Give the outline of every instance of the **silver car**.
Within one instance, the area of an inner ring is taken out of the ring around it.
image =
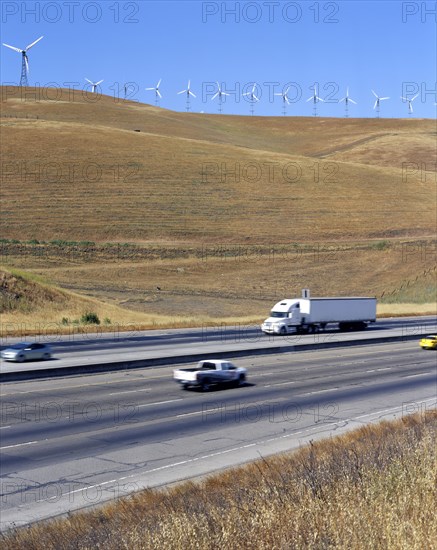
[[[49,360],[52,356],[52,350],[48,344],[24,342],[15,344],[1,351],[1,355],[2,359],[9,361],[22,362],[32,360]]]

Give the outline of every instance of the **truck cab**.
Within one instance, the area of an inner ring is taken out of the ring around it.
[[[270,313],[270,317],[264,321],[261,327],[262,331],[269,334],[285,334],[292,331],[296,326],[300,326],[302,322],[300,304],[300,300],[296,299],[285,299],[275,305]]]

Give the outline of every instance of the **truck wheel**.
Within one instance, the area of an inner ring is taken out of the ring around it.
[[[283,327],[285,326],[281,327],[280,332],[279,330],[280,335],[285,335],[286,333],[287,332],[285,327]]]
[[[210,380],[207,378],[206,378],[202,380],[200,386],[202,391],[209,391],[210,387]]]
[[[241,386],[245,384],[246,380],[246,378],[244,374],[240,374],[238,381],[237,386]]]

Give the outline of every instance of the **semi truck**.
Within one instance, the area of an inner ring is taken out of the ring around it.
[[[310,298],[309,291],[304,290],[301,298],[285,299],[275,304],[268,318],[262,323],[261,329],[265,334],[283,335],[290,333],[309,333],[325,329],[327,325],[337,324],[340,331],[364,330],[370,323],[376,322],[376,298],[368,297],[334,297]]]

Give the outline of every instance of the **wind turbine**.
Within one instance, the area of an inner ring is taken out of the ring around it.
[[[349,102],[354,103],[352,104],[357,104],[356,102],[349,97],[349,88],[347,88],[346,95],[346,96],[338,101],[342,102],[345,101],[345,117],[348,117],[348,108]]]
[[[250,98],[251,110],[251,114],[253,117],[254,111],[254,103],[260,100],[259,99],[255,94],[256,84],[255,82],[251,91],[242,94],[243,96],[247,96]]]
[[[317,103],[320,101],[324,101],[322,98],[318,97],[316,89],[316,85],[314,85],[314,93],[311,97],[306,100],[307,102],[312,100],[313,102],[313,110],[314,116],[317,116]]]
[[[222,91],[222,90],[218,81],[217,84],[218,90],[211,99],[212,102],[217,96],[219,99],[219,106],[218,110],[220,114],[222,111],[222,105],[223,99],[222,101],[222,96],[228,96],[231,94]]]
[[[375,105],[374,103],[373,109],[376,109],[377,115],[378,119],[379,118],[380,108],[380,101],[388,99],[391,99],[388,97],[380,97],[372,90],[371,90],[374,95],[376,98]]]
[[[184,93],[186,93],[186,107],[187,113],[190,109],[190,95],[196,98],[196,95],[191,91],[190,84],[190,79],[188,82],[187,89],[178,92],[178,95]]]
[[[155,87],[146,88],[146,90],[153,91],[151,90],[155,91],[155,105],[157,106],[159,102],[159,99],[163,97],[162,96],[159,90],[159,87],[162,79],[160,79],[156,85]]]
[[[22,49],[3,43],[3,45],[17,52],[22,54],[22,65],[20,82],[20,86],[28,86],[28,82],[27,75],[29,71],[29,64],[28,60],[27,51],[43,38],[42,36],[36,40],[25,48],[26,49]]]
[[[289,95],[287,95],[290,88],[290,86],[284,91],[279,93],[275,93],[274,95],[279,96],[281,96],[283,101],[283,113],[284,117],[286,115],[287,107],[290,103],[288,96]]]
[[[100,85],[103,81],[103,79],[97,82],[93,82],[90,80],[86,78],[84,79],[92,85],[92,93],[96,93],[96,89],[98,85]]]
[[[407,102],[408,102],[408,114],[411,115],[413,111],[412,102],[417,98],[419,94],[416,94],[413,98],[409,99],[401,96],[401,99]]]

